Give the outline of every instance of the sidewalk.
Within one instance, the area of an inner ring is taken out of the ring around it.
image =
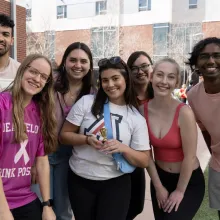
[[[146,171],[146,187],[145,200],[145,204],[143,212],[140,215],[135,218],[135,220],[154,220],[153,210],[152,208],[150,190],[150,180],[149,176]],[[201,132],[199,128],[198,129],[198,140],[197,155],[199,159],[202,170],[204,171],[208,163],[210,156],[208,149],[204,140]]]

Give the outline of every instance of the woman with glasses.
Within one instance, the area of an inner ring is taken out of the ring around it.
[[[153,71],[152,66],[152,61],[150,57],[146,52],[142,51],[135,51],[137,52],[132,53],[128,59],[127,64],[131,71],[132,76],[134,84],[135,91],[137,95],[138,102],[140,111],[144,112],[143,111],[143,104],[149,100],[152,96],[152,91],[148,86],[150,75]],[[145,199],[145,172],[143,168],[136,168],[134,172],[131,175],[131,199],[129,207],[128,215],[127,216],[127,220],[131,220],[133,219],[139,214],[143,211]]]
[[[53,93],[52,69],[50,61],[45,57],[41,55],[30,55],[21,63],[14,80],[10,87],[4,91],[0,93],[0,219],[3,220],[55,220],[56,218],[51,206],[49,176],[49,164],[47,154],[53,152],[57,142],[56,135],[56,120],[53,111],[55,107]],[[37,197],[31,190],[31,168],[35,161],[43,202],[42,205]],[[42,206],[43,204],[43,215],[42,212]]]
[[[127,64],[128,66],[131,70],[132,76],[135,86],[135,91],[136,91],[139,104],[140,105],[141,105],[147,101],[148,101],[151,96],[152,96],[151,92],[153,92],[149,89],[147,90],[150,76],[153,70],[152,65],[154,64],[153,63],[150,56],[145,52],[143,51],[137,51],[133,53],[132,53],[128,59]]]
[[[73,145],[73,154],[70,159],[69,181],[68,179],[70,201],[76,220],[125,220],[127,214],[130,201],[131,186],[130,179],[130,175],[122,172],[119,168],[114,156],[118,153],[131,165],[138,167],[147,167],[149,154],[148,133],[145,120],[139,113],[136,108],[138,107],[132,84],[130,71],[125,63],[118,57],[113,57],[109,59],[103,59],[99,61],[99,76],[100,86],[96,96],[90,95],[85,96],[78,100],[69,113],[60,134],[60,141],[64,144],[69,144]],[[107,128],[106,114],[106,105],[109,109],[109,123],[110,129],[107,130],[107,134],[101,132]],[[111,130],[113,138],[106,139]]]
[[[88,46],[83,43],[78,42],[74,42],[68,46],[63,56],[61,63],[55,72],[55,82],[54,86],[55,90],[56,114],[58,125],[58,133],[59,133],[67,115],[72,107],[76,101],[80,99],[83,95],[90,94],[91,88],[93,66],[92,55],[90,50]],[[56,152],[50,155],[49,156],[50,167],[51,181],[51,198],[53,198],[53,208],[56,214],[57,220],[72,220],[72,213],[71,206],[69,200],[68,187],[67,182],[69,163],[69,159],[72,154],[72,150],[71,146],[64,145],[60,144]],[[38,187],[35,184],[34,191],[39,191]]]

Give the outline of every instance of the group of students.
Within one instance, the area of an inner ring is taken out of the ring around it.
[[[141,50],[131,54],[126,64],[120,57],[103,58],[98,62],[99,70],[99,84],[97,92],[93,88],[92,82],[93,72],[93,63],[92,54],[88,46],[83,43],[75,42],[68,46],[58,67],[54,71],[50,62],[46,57],[36,54],[27,56],[21,64],[11,85],[0,93],[0,220],[41,220],[71,220],[73,213],[76,220],[132,220],[143,210],[145,191],[145,176],[144,171],[146,167],[151,179],[151,195],[155,220],[192,220],[203,201],[205,186],[204,176],[196,156],[197,140],[196,121],[203,132],[204,137],[212,155],[209,170],[209,185],[210,207],[220,211],[220,142],[219,129],[220,65],[220,38],[208,38],[196,43],[188,63],[192,69],[203,75],[204,81],[192,88],[187,95],[191,108],[173,98],[172,93],[180,84],[180,68],[176,61],[170,58],[165,58],[153,64],[149,55]],[[4,35],[0,32],[0,43],[4,41]],[[7,25],[0,25],[0,31]],[[36,191],[40,191],[37,198]]]

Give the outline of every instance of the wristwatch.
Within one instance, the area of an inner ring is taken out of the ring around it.
[[[52,207],[53,205],[53,201],[54,200],[50,199],[47,201],[42,202],[42,206],[44,207],[45,206]]]

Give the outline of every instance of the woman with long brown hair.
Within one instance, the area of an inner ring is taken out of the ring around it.
[[[55,103],[56,105],[53,111],[56,112],[56,116],[58,125],[57,134],[59,134],[66,117],[70,110],[73,105],[84,95],[90,94],[92,86],[92,82],[93,64],[92,54],[89,48],[86,44],[79,42],[74,42],[67,47],[65,51],[60,64],[54,72],[54,77],[55,81],[54,86]],[[50,167],[51,197],[53,200],[53,208],[55,212],[56,216],[58,220],[72,220],[72,216],[73,216],[69,200],[67,181],[69,164],[69,159],[72,154],[72,150],[70,146],[61,144],[59,143],[57,151],[50,155],[49,156]],[[33,190],[38,193],[39,197],[41,198],[38,187],[34,184]]]
[[[69,162],[70,166],[68,183],[69,187],[69,195],[71,204],[76,220],[104,220],[125,220],[127,214],[130,201],[130,175],[124,172],[120,167],[120,162],[115,159],[115,155],[121,154],[128,163],[136,167],[145,167],[148,165],[149,147],[147,126],[145,120],[136,109],[137,103],[132,84],[130,70],[120,57],[113,57],[109,59],[106,58],[99,61],[99,76],[100,86],[96,96],[91,95],[87,95],[78,100],[69,113],[60,134],[60,139],[62,143],[72,145],[73,153]]]
[[[47,154],[53,152],[57,143],[56,132],[56,121],[54,113],[54,105],[52,70],[50,61],[45,56],[34,54],[27,57],[22,63],[19,68],[15,79],[10,87],[4,91],[0,93],[0,205],[0,220],[9,220],[13,219],[18,220],[41,220],[54,220],[55,216],[51,207],[50,200],[49,169],[49,164]],[[43,202],[42,205],[35,194],[30,190],[31,182],[31,168],[35,161]],[[43,214],[42,211],[42,206],[43,204]]]

